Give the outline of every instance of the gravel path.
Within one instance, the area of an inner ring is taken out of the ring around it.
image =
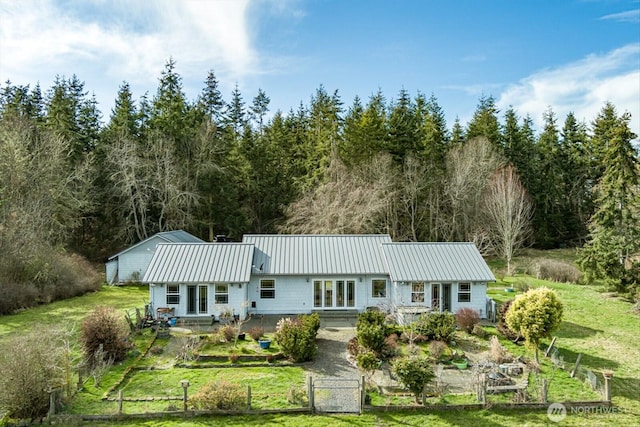
[[[351,378],[360,378],[359,370],[347,360],[347,343],[351,338],[355,336],[355,328],[351,327],[327,327],[319,329],[317,337],[318,352],[313,361],[303,364],[303,368],[308,372],[316,376],[328,377]]]

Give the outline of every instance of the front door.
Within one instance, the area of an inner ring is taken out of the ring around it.
[[[451,312],[451,284],[449,283],[444,283],[446,284],[442,284],[443,290],[443,311]]]
[[[187,288],[187,315],[204,314],[208,314],[208,285],[188,285]]]

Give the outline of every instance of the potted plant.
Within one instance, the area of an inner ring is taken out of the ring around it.
[[[264,339],[260,339],[259,338],[258,343],[261,349],[267,349],[270,347],[271,341],[270,339],[266,338]]]
[[[461,370],[467,369],[468,365],[468,363],[467,359],[463,358],[458,358],[460,359],[453,359],[451,363],[457,368]]]

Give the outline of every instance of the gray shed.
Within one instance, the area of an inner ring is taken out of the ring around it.
[[[141,280],[147,269],[158,244],[163,243],[204,243],[204,241],[183,230],[176,230],[174,231],[160,232],[110,257],[105,265],[106,269],[106,281],[110,284],[121,283]]]

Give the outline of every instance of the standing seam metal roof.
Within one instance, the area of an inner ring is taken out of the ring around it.
[[[150,264],[142,280],[146,283],[249,283],[251,272],[251,264],[254,248],[253,244],[233,243],[169,243],[158,245]]]
[[[183,230],[174,230],[172,231],[160,232],[153,235],[131,246],[108,258],[110,260],[114,259],[127,252],[139,246],[152,239],[157,237],[169,243],[204,243],[204,241],[193,235]]]
[[[387,270],[381,249],[382,243],[391,243],[390,235],[246,235],[242,238],[244,243],[255,244],[255,249],[253,259],[254,273],[269,275],[321,275],[360,274],[387,274]]]
[[[410,281],[496,281],[495,277],[482,257],[474,243],[389,243],[381,245],[386,260],[390,276],[393,282]]]

